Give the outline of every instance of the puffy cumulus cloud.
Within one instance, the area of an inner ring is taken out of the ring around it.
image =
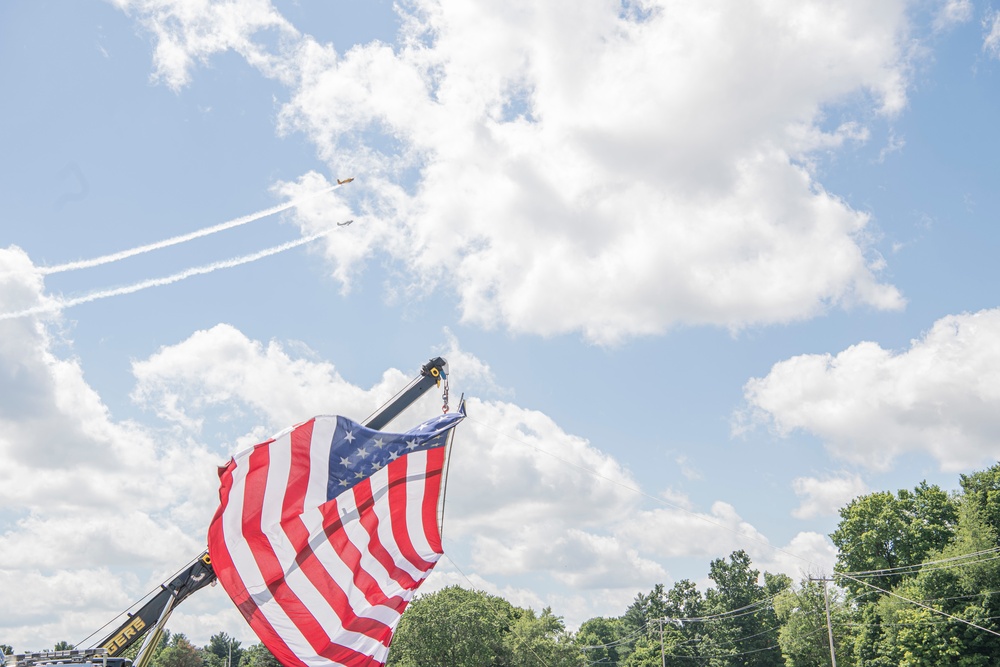
[[[837,550],[827,536],[812,531],[797,533],[788,544],[781,548],[762,551],[754,556],[754,567],[762,571],[786,574],[794,580],[800,580],[805,577],[832,573],[837,559]]]
[[[184,82],[191,61],[228,47],[289,87],[278,130],[308,135],[335,173],[359,175],[357,207],[364,224],[355,249],[327,242],[335,278],[344,282],[375,249],[387,252],[409,270],[411,286],[426,289],[443,284],[458,292],[464,321],[546,335],[577,331],[600,343],[660,332],[680,322],[738,328],[812,317],[831,307],[860,304],[879,309],[900,308],[903,297],[877,274],[883,262],[869,244],[869,217],[822,188],[808,168],[812,155],[868,136],[859,122],[829,123],[828,108],[858,102],[890,116],[905,107],[909,48],[906,1],[866,2],[701,2],[590,3],[585,10],[570,2],[461,3],[454,0],[415,0],[404,5],[398,44],[359,44],[342,53],[296,31],[264,0],[211,4],[204,2],[122,2],[157,39],[156,65],[173,85]],[[317,206],[296,213],[303,228],[327,224],[330,215]],[[278,48],[255,36],[265,26],[286,37]]]
[[[822,479],[811,477],[800,477],[793,480],[792,485],[794,492],[803,499],[798,508],[792,511],[792,516],[801,519],[808,519],[820,516],[834,515],[843,506],[855,497],[868,493],[868,487],[858,474],[843,473],[839,475]]]
[[[280,343],[273,341],[267,344],[251,340],[231,325],[219,324],[210,329],[198,331],[180,343],[163,347],[147,359],[133,362],[132,370],[137,382],[132,398],[138,403],[156,410],[161,417],[192,429],[201,428],[203,409],[218,404],[245,405],[264,419],[272,429],[279,429],[329,411],[329,404],[341,405],[345,414],[362,411],[363,391],[344,382],[330,364],[291,356]],[[397,386],[402,378],[396,377]]]
[[[132,368],[137,381],[133,396],[136,402],[157,412],[160,416],[184,429],[200,431],[209,410],[215,406],[243,414],[255,426],[234,446],[234,450],[265,438],[282,429],[320,414],[338,413],[360,421],[387,402],[412,379],[418,369],[408,373],[395,369],[387,370],[375,385],[366,390],[343,379],[331,363],[315,359],[311,351],[300,343],[283,344],[273,340],[266,343],[252,340],[231,325],[219,324],[207,330],[198,331],[179,343],[163,347],[147,359],[134,362]],[[470,355],[460,353],[452,338],[451,374],[468,372],[475,382],[489,382],[489,368]],[[440,397],[430,392],[392,424],[390,428],[403,431],[419,422],[419,415],[440,410]]]
[[[834,456],[875,469],[886,469],[895,457],[908,452],[923,452],[935,458],[943,471],[958,471],[996,460],[1000,454],[1000,417],[996,412],[1000,389],[993,380],[1000,371],[1000,308],[944,317],[903,351],[886,350],[873,342],[861,342],[835,355],[827,354],[800,355],[775,364],[764,378],[753,378],[743,387],[748,410],[737,416],[737,429],[768,423],[779,435],[786,436],[797,430],[820,436]]]
[[[741,549],[750,555],[756,568],[762,571],[787,574],[794,579],[802,577],[804,573],[830,571],[836,559],[836,548],[825,536],[809,532],[798,533],[786,546],[775,545],[750,523],[743,519],[732,505],[718,500],[707,513],[679,508],[662,508],[634,513],[623,521],[615,533],[619,538],[646,553],[656,554],[662,558],[699,556],[708,559],[719,558]]]
[[[191,485],[179,478],[176,486],[150,484],[143,472],[158,453],[167,457],[169,448],[161,448],[151,435],[134,423],[115,421],[95,391],[86,383],[78,359],[59,357],[53,350],[56,342],[46,321],[37,317],[28,316],[0,321],[0,399],[0,498],[6,507],[19,508],[29,513],[48,510],[66,513],[80,507],[111,513],[117,506],[132,509],[158,505]],[[15,248],[0,251],[0,312],[45,304],[42,280],[23,252]],[[50,326],[58,326],[58,319],[53,319]]]
[[[504,402],[487,402],[471,398],[468,402],[469,417],[460,427],[462,440],[452,453],[449,487],[449,529],[457,534],[478,534],[490,531],[514,534],[526,527],[570,522],[582,528],[602,526],[615,521],[635,503],[637,485],[627,471],[612,457],[596,448],[582,438],[566,433],[545,414]]]
[[[26,650],[40,649],[53,645],[52,637],[66,637],[66,632],[73,632],[72,637],[83,637],[93,630],[95,618],[85,613],[88,609],[122,609],[132,603],[125,591],[135,587],[135,582],[115,574],[107,568],[81,568],[74,570],[63,570],[45,574],[36,569],[13,569],[0,567],[0,588],[4,593],[5,604],[0,606],[0,628],[4,628],[5,643],[16,642],[16,648]],[[55,608],[60,610],[60,621],[54,621],[52,612]],[[71,618],[69,625],[65,624],[66,618]]]
[[[668,574],[662,565],[639,555],[637,550],[608,535],[597,535],[574,528],[547,523],[527,526],[500,539],[484,535],[475,537],[473,561],[483,573],[503,574],[544,573],[574,589],[637,589],[648,586],[652,582],[663,582]]]
[[[513,605],[539,610],[551,604],[546,599],[541,597],[533,590],[526,588],[509,585],[501,585],[474,572],[464,572],[459,570],[446,553],[445,556],[435,568],[418,591],[417,596],[429,594],[450,586],[459,586],[464,588],[483,591],[490,594],[502,597]]]
[[[716,500],[708,513],[676,507],[664,507],[636,512],[624,518],[616,532],[622,538],[646,552],[656,553],[665,558],[692,556],[717,557],[742,548],[753,554],[758,547],[769,544],[765,537],[751,524],[740,517],[736,510],[731,504]]]
[[[87,384],[79,361],[56,352],[67,348],[55,310],[45,315],[0,319],[0,504],[5,509],[0,528],[0,588],[18,602],[19,617],[0,620],[0,633],[19,647],[52,645],[52,637],[81,636],[99,626],[203,548],[203,537],[217,500],[215,472],[216,457],[190,441],[161,440],[156,433],[133,422],[115,420],[97,392]],[[0,249],[0,313],[36,309],[42,313],[49,302],[40,274],[20,248]],[[152,569],[163,572],[151,581],[127,573]]]
[[[34,515],[17,522],[15,530],[0,536],[0,567],[57,569],[85,563],[89,564],[126,565],[148,559],[150,554],[158,554],[160,562],[169,561],[175,567],[204,550],[204,535],[192,536],[174,524],[151,517],[148,511],[125,510],[110,520],[107,515],[96,512],[65,516]],[[206,527],[216,503],[208,503],[203,508],[202,524]]]

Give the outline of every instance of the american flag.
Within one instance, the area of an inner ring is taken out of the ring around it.
[[[220,506],[209,527],[208,551],[220,582],[270,652],[287,667],[372,666],[385,664],[392,634],[409,600],[442,554],[438,512],[447,437],[464,415],[460,412],[439,416],[402,435],[370,430],[346,418],[333,416],[316,417],[238,454],[221,470]]]

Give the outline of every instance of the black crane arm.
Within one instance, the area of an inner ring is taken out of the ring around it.
[[[197,590],[215,581],[216,575],[212,568],[208,552],[206,550],[202,555],[170,581],[161,585],[161,590],[136,612],[132,614],[99,645],[106,649],[109,657],[117,656],[141,638],[149,628],[157,624],[168,605],[175,605]]]

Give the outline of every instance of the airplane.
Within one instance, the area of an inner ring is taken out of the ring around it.
[[[343,180],[339,179],[337,179],[337,184],[340,185],[346,184],[352,182],[354,179],[354,177],[350,177],[348,178]]]
[[[339,222],[338,221],[337,226],[347,226],[353,223],[353,219],[343,222]]]

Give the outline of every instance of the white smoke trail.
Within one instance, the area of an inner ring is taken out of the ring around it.
[[[38,306],[15,312],[0,313],[0,321],[44,313],[60,311],[66,308],[110,297],[128,294],[154,287],[172,284],[193,276],[206,274],[217,270],[236,267],[309,243],[338,229],[333,228],[251,254],[188,269],[166,277],[145,280],[131,285],[99,291],[69,299],[61,299],[49,304]]]
[[[76,261],[49,267],[38,267],[38,271],[43,275],[47,275],[98,266],[118,261],[159,249],[172,246],[246,224],[275,214],[296,206],[308,200],[333,190],[344,184],[339,182],[337,184],[291,201],[251,214],[182,235],[126,250],[91,259]]]

